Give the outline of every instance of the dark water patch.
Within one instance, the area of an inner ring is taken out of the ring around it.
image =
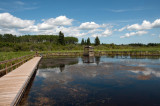
[[[78,62],[78,58],[72,57],[67,58],[65,57],[66,58],[62,57],[53,57],[49,58],[43,58],[41,62],[40,63],[39,68],[49,68],[60,67],[58,66],[63,67],[66,65],[71,65],[79,63]]]
[[[92,106],[156,106],[160,105],[160,64],[159,66],[160,60],[158,59],[150,59],[146,58],[138,59],[135,58],[133,59],[129,57],[125,58],[115,57],[111,58],[106,56],[99,57],[91,57],[87,59],[86,57],[71,57],[73,58],[68,57],[52,58],[46,59],[42,59],[34,81],[32,86],[28,94],[24,96],[23,100],[21,101],[20,105],[45,105],[66,106],[85,106],[83,105]],[[94,61],[90,63],[85,61],[91,60]],[[45,67],[42,65],[45,64]]]

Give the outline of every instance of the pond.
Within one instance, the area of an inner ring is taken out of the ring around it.
[[[61,57],[43,58],[40,63],[39,67],[36,73],[34,78],[28,87],[19,105],[44,105],[65,106],[85,106],[83,105],[92,106],[151,106],[160,106],[160,57],[141,57],[119,56],[101,56],[99,57]]]

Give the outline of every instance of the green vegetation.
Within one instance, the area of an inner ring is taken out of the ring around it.
[[[23,56],[30,55],[31,54],[35,54],[35,52],[0,52],[0,61],[9,60],[10,59],[17,58]]]
[[[64,35],[60,30],[59,35],[59,39],[58,39],[60,44],[63,45],[65,45]]]
[[[85,44],[90,45],[91,45],[90,38],[88,36],[87,43]]]
[[[83,39],[82,37],[81,45],[85,45],[84,37]]]
[[[141,43],[135,44],[129,44],[123,45],[125,44],[118,45],[111,43],[113,44],[100,44],[100,41],[98,37],[96,37],[94,43],[90,43],[90,38],[84,39],[83,37],[82,40],[80,44],[78,44],[78,38],[74,37],[64,37],[64,35],[60,30],[59,35],[32,35],[16,36],[11,34],[7,34],[1,35],[0,33],[0,61],[18,57],[29,54],[34,53],[36,52],[34,51],[38,51],[42,53],[55,52],[83,52],[83,49],[85,45],[89,45],[93,46],[95,51],[149,51],[151,52],[160,51],[160,43],[156,43],[142,44]]]
[[[9,52],[14,51],[12,52],[25,51],[47,51],[62,50],[66,47],[68,49],[72,48],[72,46],[77,44],[78,42],[78,38],[74,37],[64,37],[64,35],[61,31],[59,34],[60,35],[31,35],[17,36],[10,34],[8,34],[0,35],[0,52]],[[64,46],[66,45],[70,45],[71,46]]]
[[[87,40],[84,40],[84,38],[82,38],[81,45],[91,45],[90,38],[88,36]]]
[[[95,39],[95,46],[96,46],[100,45],[100,41],[98,37],[98,35]]]
[[[96,46],[92,45],[90,46],[93,46],[95,51],[149,51],[151,52],[160,51],[160,46],[147,46],[147,45],[140,47],[138,46],[134,47],[136,46],[122,45],[107,44],[103,44],[103,45]],[[53,46],[55,47],[53,50],[49,51],[48,50],[42,51],[38,51],[41,53],[45,53],[60,52],[83,52],[83,46],[78,44],[76,45],[67,45],[63,46],[61,45],[57,46]],[[27,51],[23,52],[18,51],[20,52],[0,52],[0,61],[6,60],[19,57],[33,53],[33,54],[36,52],[31,52]]]

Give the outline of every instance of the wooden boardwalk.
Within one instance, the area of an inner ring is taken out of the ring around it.
[[[16,105],[19,101],[32,76],[35,71],[35,69],[36,69],[39,62],[41,58],[42,57],[34,57],[34,58],[28,61],[16,69],[4,76],[0,78],[0,106],[9,106],[9,105],[11,106]]]

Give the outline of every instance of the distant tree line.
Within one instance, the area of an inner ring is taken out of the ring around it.
[[[118,46],[126,46],[139,47],[150,47],[148,46],[152,47],[156,46],[160,46],[160,43],[150,43],[146,44],[138,43],[124,44],[120,44],[118,45],[113,43],[109,44],[105,44],[103,43],[101,44],[99,39],[98,36],[97,36],[94,41],[94,43],[92,43],[90,42],[90,38],[89,37],[85,40],[86,39],[82,38],[81,43],[81,45],[92,45],[96,46],[101,45],[110,45],[111,47]]]
[[[41,43],[48,42],[54,44],[59,44],[63,45],[68,44],[77,44],[78,42],[78,38],[74,37],[64,37],[64,35],[61,31],[59,34],[60,35],[30,35],[18,36],[10,34],[3,34],[5,35],[0,34],[0,42],[4,42],[17,43],[27,43],[25,42],[30,43]]]
[[[160,46],[160,43],[150,43],[146,44],[138,43],[132,43],[127,45],[135,47],[139,46],[140,47],[149,46],[153,47],[154,46]]]
[[[81,45],[91,45],[90,38],[88,36],[87,40],[84,40],[84,38],[82,38]]]
[[[41,51],[62,50],[68,50],[77,49],[79,48],[73,46],[78,44],[78,38],[74,37],[64,37],[64,35],[60,30],[59,35],[28,35],[18,36],[10,34],[0,34],[0,51]]]
[[[143,49],[150,48],[155,48],[159,50],[158,48],[160,48],[160,43],[152,43],[144,44],[140,43],[124,44],[120,44],[118,45],[113,43],[109,44],[107,44],[101,43],[99,38],[97,37],[95,38],[93,43],[92,44],[89,37],[86,39],[82,38],[81,43],[78,43],[78,38],[74,37],[64,37],[64,34],[60,31],[58,35],[28,35],[18,36],[10,34],[0,34],[0,52],[7,51],[59,51],[64,50],[68,51],[73,50],[83,50],[83,45],[90,45],[94,47],[96,51],[97,50],[104,50],[121,49],[130,49],[130,50],[134,49],[138,49],[145,48]]]
[[[81,43],[81,45],[91,45],[90,38],[88,36],[87,40],[84,40],[84,38],[82,38]],[[96,46],[100,45],[100,41],[98,37],[98,35],[95,39],[94,44]]]

